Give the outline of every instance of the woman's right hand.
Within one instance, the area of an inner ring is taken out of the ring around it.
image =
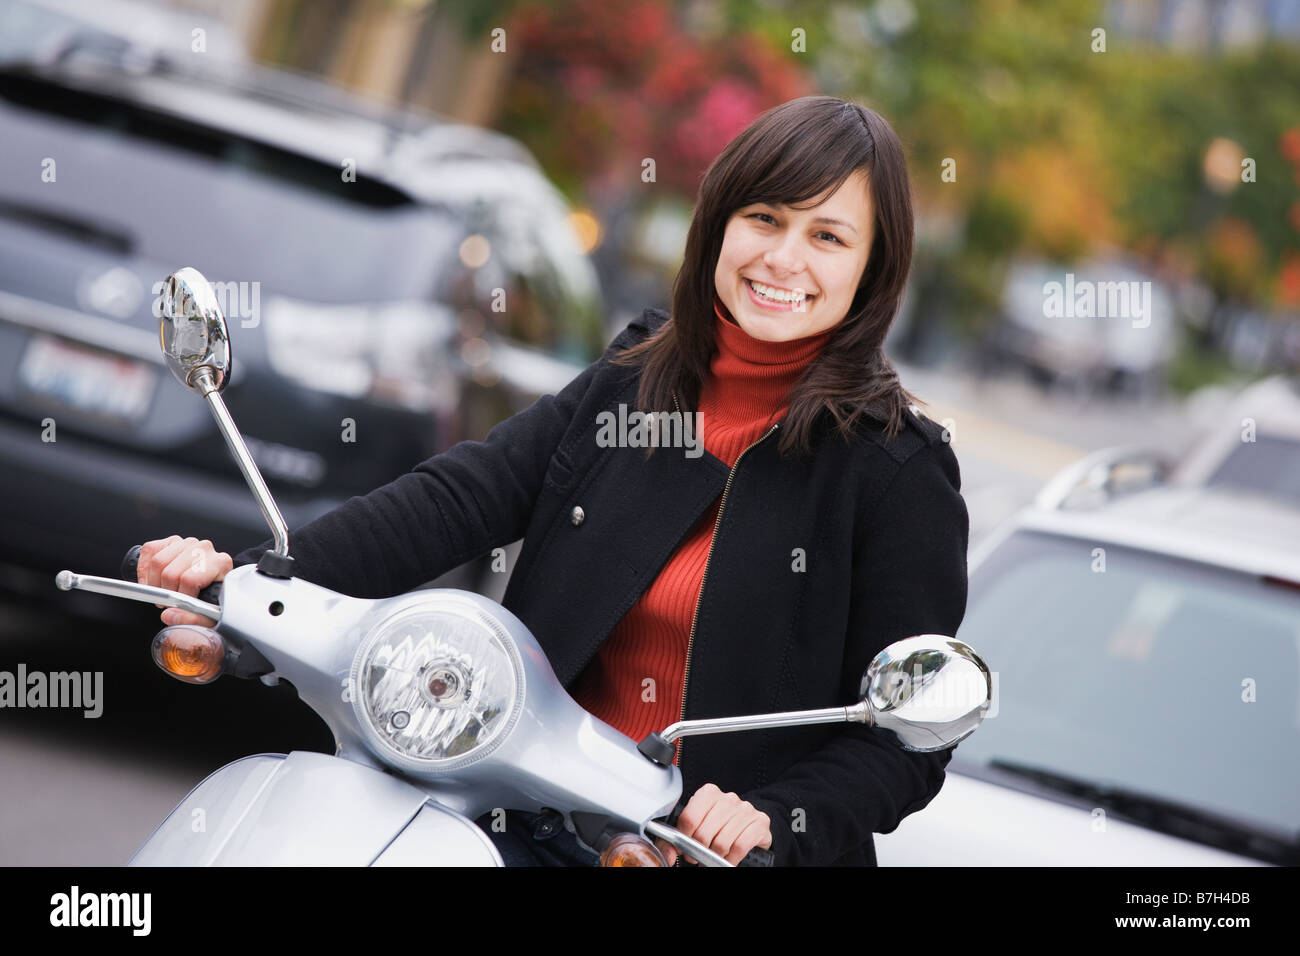
[[[139,583],[175,591],[196,597],[200,590],[212,583],[223,579],[234,567],[232,557],[224,552],[216,552],[211,541],[173,535],[167,538],[146,542],[142,545],[137,565],[137,577]],[[218,623],[206,617],[176,608],[166,608],[160,618],[167,625],[186,624],[213,627]]]

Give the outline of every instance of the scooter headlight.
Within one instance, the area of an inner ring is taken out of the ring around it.
[[[475,604],[453,595],[438,595],[393,615],[375,628],[358,649],[351,671],[352,704],[363,732],[378,754],[398,767],[423,774],[456,771],[488,756],[509,734],[521,711],[525,684],[522,663],[515,641],[501,623]]]

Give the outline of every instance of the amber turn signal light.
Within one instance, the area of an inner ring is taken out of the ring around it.
[[[601,854],[599,863],[603,867],[667,867],[666,860],[657,848],[642,837],[629,833],[625,833],[614,837]]]
[[[204,684],[211,682],[221,676],[225,649],[223,640],[216,632],[209,628],[190,625],[172,625],[164,628],[155,635],[151,649],[154,661],[163,671],[178,679],[189,683]]]

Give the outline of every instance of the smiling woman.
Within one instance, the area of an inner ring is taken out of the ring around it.
[[[794,99],[761,115],[723,150],[704,177],[673,294],[672,320],[659,334],[615,359],[616,363],[643,366],[637,405],[646,410],[672,411],[674,394],[683,406],[696,407],[716,349],[715,309],[754,340],[772,343],[811,342],[814,335],[831,333],[818,361],[810,363],[789,396],[789,417],[779,444],[784,455],[794,448],[808,450],[815,420],[829,412],[847,442],[862,417],[882,423],[891,438],[899,433],[909,406],[920,401],[903,388],[881,347],[899,307],[911,264],[914,228],[909,182],[902,147],[889,122],[867,107],[827,95]]]
[[[925,422],[882,351],[911,267],[913,217],[904,155],[897,136],[884,118],[858,104],[828,95],[794,99],[761,115],[723,150],[704,177],[674,289],[672,317],[610,362],[640,367],[636,407],[644,413],[699,415],[705,455],[698,459],[726,484],[666,559],[646,543],[642,560],[658,569],[654,579],[598,649],[572,690],[580,705],[635,740],[675,719],[743,712],[778,708],[783,694],[799,705],[806,695],[850,703],[866,659],[888,641],[926,633],[954,636],[965,609],[967,520],[955,457],[936,424]],[[779,754],[759,742],[693,740],[675,752],[686,798],[675,826],[736,862],[754,849],[769,849],[778,865],[874,864],[873,832],[888,832],[937,793],[949,755],[897,763],[872,740],[842,734],[820,742],[806,740]],[[653,498],[639,503],[654,514],[690,487],[659,474]],[[798,638],[816,613],[829,616],[817,637]],[[758,623],[745,623],[745,609],[760,603]],[[891,808],[885,820],[872,815],[882,805]]]

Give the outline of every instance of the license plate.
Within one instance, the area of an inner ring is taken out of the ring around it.
[[[19,379],[28,391],[91,415],[135,421],[143,417],[149,408],[156,382],[156,371],[138,361],[70,344],[48,336],[37,335],[27,348],[19,370]]]

